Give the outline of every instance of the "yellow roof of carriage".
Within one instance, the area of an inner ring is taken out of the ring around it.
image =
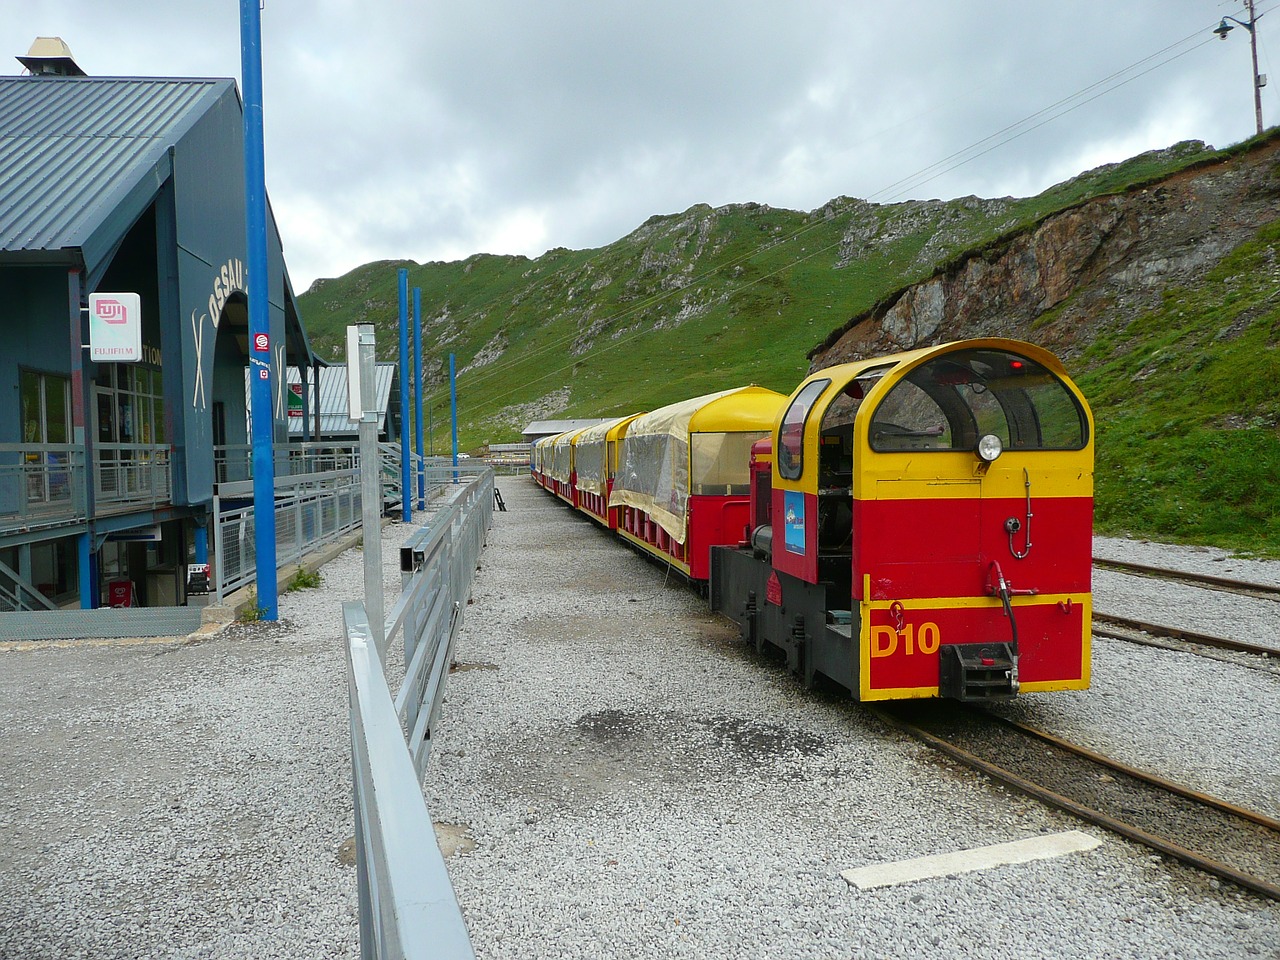
[[[622,443],[625,453],[621,456],[609,507],[625,505],[643,510],[656,520],[676,542],[684,543],[686,534],[686,504],[689,493],[691,438],[700,434],[766,434],[773,429],[787,401],[785,396],[769,389],[753,385],[706,395],[675,403],[637,417],[627,426]],[[711,456],[720,456],[718,446]]]
[[[752,385],[710,394],[674,403],[635,418],[626,429],[626,436],[667,434],[680,438],[699,432],[734,432],[771,429],[778,419],[785,396],[767,388]]]

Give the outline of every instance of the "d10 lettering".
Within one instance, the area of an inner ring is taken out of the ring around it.
[[[906,624],[900,633],[890,626],[872,625],[870,638],[871,644],[870,654],[872,658],[880,658],[892,656],[898,652],[899,640],[903,645],[903,654],[909,656],[918,653],[929,655],[937,653],[941,642],[941,634],[939,626],[931,621],[920,625],[917,631],[915,624]]]

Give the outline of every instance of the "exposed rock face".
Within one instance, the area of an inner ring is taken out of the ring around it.
[[[1068,357],[1100,332],[1121,325],[1158,303],[1163,290],[1195,279],[1280,214],[1279,139],[1241,156],[1184,171],[1152,186],[1094,200],[1049,217],[1030,228],[952,264],[926,280],[906,288],[868,312],[853,318],[810,355],[811,369],[968,337],[1006,336],[1032,340]]]

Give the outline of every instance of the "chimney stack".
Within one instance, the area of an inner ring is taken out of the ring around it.
[[[59,37],[37,37],[25,57],[21,56],[15,58],[34,76],[55,76],[70,77],[86,75],[73,58],[69,46]]]

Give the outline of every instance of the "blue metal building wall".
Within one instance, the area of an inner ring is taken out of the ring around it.
[[[219,328],[228,296],[242,300],[254,278],[249,277],[244,210],[243,132],[239,99],[230,85],[213,109],[209,110],[176,145],[174,152],[180,302],[179,313],[183,361],[182,391],[179,400],[183,423],[182,436],[186,452],[186,503],[210,502],[214,483],[212,444],[212,404],[216,398],[226,404],[228,443],[244,442],[244,357]],[[272,352],[284,343],[285,329],[283,255],[277,230],[272,230],[269,242],[269,288]],[[281,376],[274,386],[273,422],[277,442],[287,442],[287,417],[280,408]]]
[[[68,307],[66,270],[55,267],[32,267],[22,270],[0,270],[0,339],[7,362],[0,361],[0,443],[24,442],[20,395],[20,372],[24,369],[66,377],[70,368],[70,338],[66,328]],[[20,490],[15,482],[0,483],[0,513],[17,509]],[[20,455],[0,452],[0,464],[16,466]],[[48,322],[52,319],[61,321],[61,325]]]

